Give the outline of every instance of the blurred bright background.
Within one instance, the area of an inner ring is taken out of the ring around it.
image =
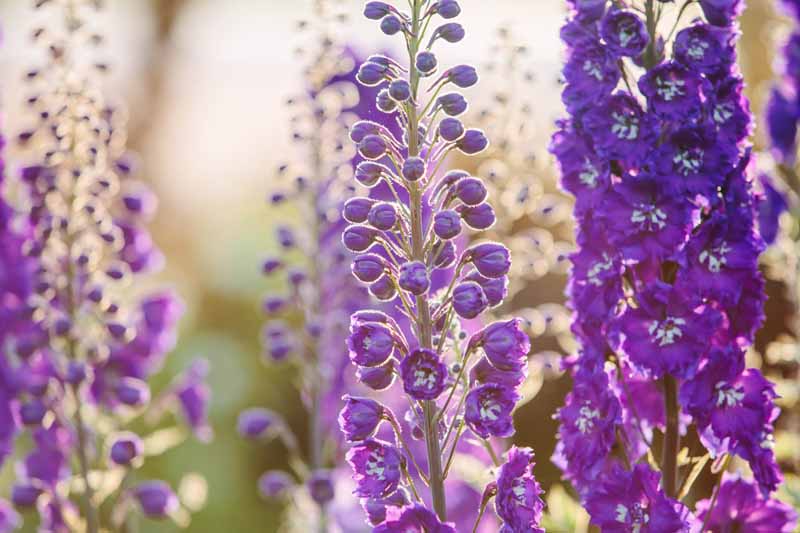
[[[105,9],[94,25],[107,37],[110,72],[107,93],[112,101],[125,102],[130,112],[130,146],[141,156],[142,176],[153,185],[160,199],[160,213],[151,229],[168,262],[157,282],[176,287],[187,305],[178,345],[162,375],[166,381],[197,355],[211,360],[213,442],[206,445],[194,441],[148,463],[148,474],[177,482],[185,472],[197,472],[206,477],[210,491],[207,506],[195,516],[189,531],[197,533],[275,531],[278,508],[259,499],[255,486],[261,472],[285,464],[284,452],[277,444],[259,448],[241,440],[235,433],[236,416],[243,407],[265,404],[284,414],[303,436],[302,408],[286,371],[261,364],[259,340],[260,298],[269,288],[259,272],[259,260],[275,248],[266,201],[273,172],[290,151],[289,113],[284,100],[303,89],[295,48],[303,44],[296,23],[310,12],[311,0],[107,0]],[[529,61],[537,80],[534,84],[539,151],[543,157],[553,121],[561,112],[557,83],[561,48],[557,33],[563,14],[563,0],[465,0],[463,22],[469,35],[461,46],[444,49],[442,61],[486,63],[493,37],[500,26],[509,27],[529,51]],[[28,0],[0,0],[0,26],[3,34],[0,52],[0,84],[4,122],[8,136],[24,128],[30,119],[23,108],[22,77],[39,53],[28,37],[38,21]],[[784,32],[768,0],[752,0],[744,21],[743,65],[756,111],[760,110],[765,85],[771,80],[771,51]],[[565,383],[547,383],[538,401],[526,406],[519,414],[519,440],[536,448],[544,485],[553,481],[556,471],[545,461],[552,451],[554,426],[549,417],[564,397]],[[351,18],[341,39],[364,53],[391,48],[396,41],[385,37],[359,17],[362,1],[351,0]],[[7,495],[11,473],[8,467],[0,481],[0,495]],[[146,532],[173,531],[175,526],[147,524]],[[10,151],[11,172],[18,163]]]

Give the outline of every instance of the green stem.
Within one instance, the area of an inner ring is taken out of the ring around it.
[[[438,434],[437,411],[435,401],[423,401],[424,429],[429,470],[429,482],[434,510],[441,521],[446,521],[447,517],[441,447]],[[419,155],[419,120],[416,107],[420,78],[420,74],[415,65],[415,60],[420,44],[421,35],[420,28],[420,19],[423,0],[414,0],[412,12],[412,33],[408,46],[410,58],[409,66],[412,91],[412,103],[407,106],[408,114],[408,157],[415,157]],[[418,183],[411,183],[409,187],[411,208],[412,254],[414,259],[424,262],[424,236],[422,214],[422,198]],[[429,349],[433,348],[432,337],[432,323],[429,303],[425,295],[416,297],[419,339],[421,347]]]

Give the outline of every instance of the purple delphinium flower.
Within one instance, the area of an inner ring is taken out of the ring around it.
[[[706,525],[705,531],[720,533],[735,531],[758,533],[789,533],[795,530],[797,523],[797,513],[788,505],[774,498],[764,497],[755,484],[735,475],[725,473],[713,504],[708,499],[697,502],[697,520]]]
[[[167,517],[178,509],[179,505],[177,497],[169,486],[169,485],[162,481],[148,481],[140,484],[133,489],[134,495],[139,504],[142,511],[146,516],[159,519]]]
[[[347,461],[352,466],[357,487],[355,493],[360,497],[368,497],[377,498],[386,496],[394,492],[399,486],[404,459],[399,449],[388,443],[372,439],[367,439],[350,449],[347,454]]]
[[[774,490],[781,479],[770,444],[775,417],[774,388],[758,371],[745,368],[744,353],[763,317],[764,283],[757,264],[764,242],[755,221],[760,204],[750,169],[751,150],[746,140],[753,123],[736,62],[737,17],[743,4],[740,0],[702,0],[703,16],[680,28],[682,9],[673,3],[649,1],[626,11],[608,1],[591,16],[574,3],[561,35],[568,47],[563,99],[570,117],[560,120],[550,148],[561,168],[563,187],[576,196],[575,209],[577,251],[570,255],[573,265],[568,288],[579,352],[564,365],[574,378],[573,389],[559,413],[560,431],[554,460],[575,487],[593,522],[606,531],[687,531],[693,518],[678,500],[678,481],[689,471],[676,460],[686,431],[694,431],[712,456],[737,455],[749,463],[756,481],[765,493]],[[659,34],[661,15],[675,9],[679,22],[669,37]],[[660,473],[645,465],[643,457],[660,452]],[[782,146],[794,143],[794,133],[784,128]],[[616,67],[625,83],[609,88]],[[656,428],[664,434],[659,449],[653,447]],[[613,66],[601,59],[609,54],[618,59]],[[593,76],[582,75],[581,61]]]
[[[31,437],[19,441],[20,453],[13,500],[15,507],[37,507],[41,531],[66,531],[81,522],[89,533],[112,528],[107,516],[125,520],[132,507],[127,496],[105,500],[103,514],[98,509],[97,479],[123,478],[145,461],[143,441],[128,429],[135,418],[141,431],[155,423],[162,427],[162,401],[179,398],[192,412],[187,425],[209,432],[203,405],[182,391],[151,391],[152,377],[163,369],[165,356],[173,347],[182,306],[169,290],[135,296],[125,289],[129,284],[138,285],[164,262],[147,229],[157,204],[154,194],[135,177],[135,156],[125,152],[126,111],[104,103],[103,90],[92,62],[61,61],[65,57],[84,55],[83,45],[92,40],[87,29],[96,13],[63,4],[43,2],[37,8],[53,10],[38,42],[48,51],[47,61],[26,78],[36,98],[27,102],[37,116],[37,127],[16,136],[27,161],[14,178],[14,196],[0,198],[0,424],[0,465],[23,430]],[[198,373],[187,388],[207,391]],[[5,195],[5,177],[0,164],[0,195]]]
[[[386,469],[365,462],[375,445],[375,405],[366,406],[364,427],[353,420],[354,406],[348,401],[340,421],[344,434],[356,441],[348,456],[354,467],[358,495],[369,500],[363,504],[370,523],[380,531],[454,531],[448,520],[468,528],[482,516],[475,507],[472,516],[453,516],[447,502],[448,458],[458,461],[461,448],[483,457],[483,452],[470,449],[474,444],[460,441],[465,424],[482,441],[480,446],[493,446],[488,437],[507,437],[514,433],[512,413],[520,396],[518,390],[524,378],[530,344],[519,319],[504,320],[477,331],[467,320],[478,320],[487,308],[499,306],[506,294],[511,263],[509,248],[494,242],[471,243],[464,231],[483,231],[498,223],[484,181],[461,170],[438,173],[448,152],[456,150],[467,156],[483,152],[490,143],[485,133],[454,118],[467,111],[467,99],[455,90],[471,87],[478,81],[477,71],[467,64],[448,68],[438,63],[433,45],[462,40],[465,30],[453,21],[437,27],[436,17],[453,18],[461,11],[458,1],[367,4],[366,16],[377,20],[380,11],[404,24],[404,32],[395,32],[396,22],[380,24],[384,33],[402,35],[409,53],[407,62],[396,62],[379,54],[369,58],[357,77],[362,84],[377,87],[376,107],[403,128],[399,133],[368,120],[355,121],[349,133],[363,162],[356,169],[356,181],[370,191],[358,189],[343,211],[351,225],[342,231],[342,242],[357,255],[351,271],[379,300],[393,303],[399,324],[365,311],[353,314],[347,345],[360,382],[381,392],[391,388],[395,372],[411,405],[402,422],[385,410],[397,446],[381,445],[395,462],[415,467],[401,480],[399,474],[385,485],[379,475]],[[609,87],[619,79],[612,56],[591,55]],[[420,494],[420,506],[409,507],[405,494],[419,493],[415,477],[421,478],[429,490]],[[369,220],[377,206],[398,219]],[[425,443],[424,450],[406,445],[405,432]],[[585,81],[596,73],[575,71],[575,78]],[[386,391],[384,405],[399,408]],[[433,93],[427,103],[423,83]],[[420,464],[428,465],[424,472],[415,472]]]
[[[508,460],[500,469],[497,480],[497,493],[495,499],[495,508],[498,515],[503,521],[501,532],[506,533],[543,533],[544,529],[538,527],[544,506],[541,496],[542,491],[533,474],[534,456],[532,449],[512,447],[508,453]]]

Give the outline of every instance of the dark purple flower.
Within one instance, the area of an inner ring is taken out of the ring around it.
[[[358,255],[353,261],[352,266],[352,271],[356,278],[364,282],[370,283],[375,281],[385,273],[387,266],[384,258],[376,254],[368,254]]]
[[[501,370],[510,370],[517,371],[526,366],[528,353],[531,347],[529,336],[522,331],[522,321],[518,317],[509,320],[494,322],[473,335],[469,342],[469,349],[482,348],[491,364]]]
[[[355,252],[362,252],[367,250],[375,241],[378,234],[376,230],[368,226],[362,225],[352,225],[347,227],[344,231],[342,238],[343,243],[348,250]]]
[[[345,405],[338,416],[339,426],[348,441],[361,441],[373,436],[381,422],[388,415],[385,407],[376,401],[368,398],[354,397],[347,395],[344,397]]]
[[[597,154],[612,159],[618,159],[632,164],[641,160],[650,149],[654,135],[654,127],[653,118],[644,112],[635,98],[624,92],[618,92],[607,98],[602,104],[590,108],[583,116],[582,124],[587,134],[591,137]]]
[[[397,222],[397,213],[395,207],[390,203],[382,202],[374,205],[370,210],[368,216],[368,220],[371,225],[377,229],[386,231],[392,229]]]
[[[134,494],[144,514],[151,518],[165,518],[179,509],[179,505],[178,499],[171,489],[168,484],[162,481],[149,481],[141,483],[134,488]]]
[[[488,139],[481,130],[473,129],[468,129],[461,138],[457,141],[456,145],[460,151],[468,155],[475,155],[481,152],[487,148],[489,143]]]
[[[666,120],[686,120],[697,116],[702,111],[703,97],[703,81],[701,77],[687,68],[676,62],[665,62],[650,70],[639,80],[638,85],[648,102],[648,109]]]
[[[12,488],[11,495],[11,500],[14,506],[18,508],[26,508],[34,506],[36,504],[39,497],[43,492],[43,490],[33,485],[16,483]]]
[[[511,388],[517,388],[523,383],[527,376],[527,367],[517,370],[501,370],[493,366],[486,357],[482,357],[470,370],[470,381],[476,383],[482,384],[493,383],[502,385]]]
[[[726,29],[722,29],[703,23],[696,23],[678,32],[673,49],[673,54],[676,60],[688,68],[704,74],[713,75],[729,65],[734,59],[735,50],[732,45],[732,33]]]
[[[416,503],[412,505],[404,508],[402,512],[396,519],[392,519],[378,525],[373,529],[373,533],[457,533],[453,523],[441,523],[435,513],[429,510],[422,504]]]
[[[483,203],[487,199],[488,192],[484,183],[480,179],[472,177],[465,177],[456,181],[452,187],[454,193],[459,200],[468,206],[476,206]]]
[[[373,199],[364,197],[355,197],[347,200],[344,205],[342,213],[343,217],[349,222],[356,224],[363,223],[367,221],[371,209],[376,202]]]
[[[460,88],[468,88],[476,84],[478,80],[478,76],[475,68],[469,65],[459,65],[449,69],[442,74],[442,78],[455,85]]]
[[[740,13],[743,7],[743,0],[700,0],[700,5],[707,20],[712,24],[716,26],[730,26]]]
[[[113,442],[110,451],[110,457],[113,462],[121,466],[129,466],[133,461],[142,456],[144,449],[143,441],[135,434],[130,432],[126,432],[116,437]]]
[[[462,12],[457,0],[439,0],[430,7],[431,12],[438,13],[442,18],[449,19],[457,17]]]
[[[380,498],[388,495],[397,490],[401,477],[401,466],[405,461],[399,449],[383,441],[368,439],[348,451],[346,458],[354,473],[353,478],[357,486],[354,492],[358,497],[375,498]]]
[[[507,462],[501,466],[497,479],[497,493],[495,499],[495,509],[497,514],[503,521],[503,533],[544,533],[544,529],[539,527],[544,504],[541,498],[542,491],[533,474],[534,460],[533,450],[529,448],[519,448],[512,446],[508,453]]]
[[[601,528],[603,532],[614,533],[625,533],[633,531],[644,533],[676,533],[688,531],[688,526],[683,515],[683,505],[666,497],[659,487],[659,474],[645,464],[636,464],[632,472],[626,471],[617,465],[611,474],[604,478],[587,496],[586,507],[591,517],[591,522]]]
[[[420,400],[435,400],[444,390],[448,373],[448,368],[437,353],[429,349],[420,348],[411,352],[401,361],[400,372],[405,392],[415,399]]]
[[[464,278],[467,281],[474,281],[481,287],[486,297],[489,307],[495,307],[501,304],[505,299],[508,293],[508,283],[509,281],[507,276],[503,276],[496,278],[487,278],[475,272]]]
[[[351,335],[346,339],[351,359],[356,365],[372,367],[381,365],[393,354],[395,343],[394,338],[390,329],[383,324],[371,322],[366,322],[354,325],[351,329]]]
[[[454,117],[460,115],[466,111],[468,104],[465,98],[460,93],[447,93],[437,98],[436,103],[436,107],[440,107],[445,114]]]
[[[450,43],[456,43],[462,40],[465,35],[465,31],[462,25],[458,23],[447,23],[440,26],[434,30],[431,39],[431,43],[435,38],[440,38]],[[465,79],[465,75],[461,74],[459,79]],[[477,83],[477,73],[475,76],[475,80],[472,84]]]
[[[434,222],[433,226],[434,232],[440,239],[451,239],[459,235],[462,227],[460,214],[453,210],[444,210],[437,212],[434,216]]]
[[[431,284],[425,264],[419,261],[411,261],[405,263],[400,266],[398,277],[398,283],[402,289],[409,291],[412,294],[419,296],[426,292]]]
[[[463,124],[460,120],[452,117],[448,117],[441,120],[438,127],[439,134],[445,141],[454,142],[461,138],[465,131]]]
[[[496,219],[495,212],[489,203],[484,203],[474,206],[460,206],[457,210],[464,221],[470,228],[477,230],[485,230],[494,225]]]
[[[496,437],[511,437],[515,432],[512,415],[512,411],[520,398],[515,389],[506,387],[495,383],[488,383],[472,389],[467,395],[465,403],[465,411],[464,418],[467,425],[475,434],[483,438]]]
[[[510,268],[511,263],[509,250],[502,244],[490,242],[473,246],[464,252],[464,261],[468,261],[472,263],[480,274],[488,278],[498,278],[506,275]]]
[[[374,390],[379,391],[389,388],[393,383],[395,378],[394,367],[393,363],[390,361],[383,365],[375,367],[358,367],[356,374],[357,379],[362,383]]]
[[[465,281],[460,283],[454,288],[452,296],[453,308],[457,314],[463,318],[471,319],[476,317],[486,309],[489,305],[488,299],[481,286],[477,283],[473,281]]]
[[[422,75],[428,76],[434,73],[437,67],[438,63],[435,55],[428,51],[420,51],[415,58],[415,65]]]
[[[725,473],[714,504],[707,499],[696,502],[697,521],[706,524],[707,530],[712,533],[726,533],[736,531],[751,533],[789,533],[794,532],[797,524],[797,513],[788,505],[776,499],[764,497],[754,484],[745,480],[738,476]]]
[[[364,16],[369,19],[378,20],[389,14],[396,12],[395,8],[386,2],[376,1],[368,1],[364,8]]]
[[[649,42],[648,32],[643,21],[635,12],[626,10],[612,9],[607,12],[601,22],[601,35],[609,50],[617,56],[637,57],[643,53]]]
[[[397,79],[392,82],[389,86],[389,93],[393,99],[399,102],[404,102],[410,98],[411,94],[411,88],[409,83],[405,80],[401,79]]]
[[[602,45],[597,42],[586,46],[571,49],[569,58],[564,68],[563,73],[567,86],[564,91],[562,97],[565,104],[570,111],[580,111],[596,103],[599,97],[609,96],[616,87],[621,77],[621,73],[615,57]]]
[[[663,176],[664,190],[679,192],[684,190],[691,194],[703,194],[710,199],[717,193],[717,187],[721,186],[728,170],[730,160],[733,155],[733,150],[728,143],[721,143],[714,128],[707,124],[699,124],[695,126],[676,129],[660,147],[656,155],[655,165],[657,173]]]

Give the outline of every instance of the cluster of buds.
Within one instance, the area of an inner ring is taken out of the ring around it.
[[[406,398],[405,428],[388,405],[369,399],[348,398],[339,418],[341,427],[353,446],[346,456],[354,471],[356,489],[375,531],[395,532],[413,530],[455,532],[455,512],[448,507],[445,484],[465,429],[475,436],[471,442],[497,459],[491,439],[510,437],[514,432],[512,416],[526,372],[530,343],[517,318],[478,327],[472,322],[486,310],[500,305],[506,296],[511,254],[505,246],[494,241],[465,245],[465,230],[482,231],[495,225],[495,212],[487,201],[488,191],[483,181],[461,170],[442,171],[448,155],[455,151],[474,156],[487,148],[488,140],[482,130],[466,128],[458,117],[467,110],[467,99],[457,90],[472,87],[479,80],[475,68],[466,64],[440,70],[433,48],[438,41],[456,43],[464,37],[464,28],[454,20],[462,10],[457,0],[412,0],[407,13],[387,2],[368,1],[363,14],[378,22],[386,35],[402,34],[408,51],[407,65],[382,55],[372,55],[360,68],[356,79],[363,85],[380,88],[375,103],[379,111],[396,116],[401,132],[372,121],[356,121],[349,134],[364,160],[356,168],[355,179],[371,193],[347,200],[342,215],[350,224],[341,235],[344,245],[356,254],[351,271],[379,301],[392,302],[407,328],[387,314],[374,309],[353,313],[347,345],[360,382],[377,391],[391,390],[398,375]],[[500,469],[499,478],[486,486],[481,503],[467,513],[477,529],[487,504],[496,496],[496,512],[507,531],[537,531],[542,505],[539,488],[532,475],[533,452],[513,449]],[[385,421],[391,430],[389,441],[375,436]],[[406,435],[424,441],[424,452],[417,451]],[[426,99],[421,90],[422,80],[429,80]],[[421,492],[415,479],[427,486],[428,494]],[[445,22],[432,29],[437,17]]]
[[[36,8],[51,8],[62,24],[35,30],[33,37],[47,52],[47,64],[26,74],[30,92],[27,104],[38,123],[16,137],[34,163],[22,165],[13,187],[5,188],[9,203],[3,203],[1,271],[14,274],[3,278],[0,292],[3,314],[0,332],[0,401],[3,418],[1,461],[21,435],[29,434],[32,445],[19,463],[11,500],[17,509],[38,508],[41,531],[122,529],[137,508],[150,518],[174,517],[180,525],[186,523],[188,514],[166,482],[137,480],[137,470],[148,456],[168,448],[158,432],[143,438],[128,430],[141,419],[156,424],[167,410],[174,409],[202,440],[212,436],[205,413],[209,392],[204,382],[206,363],[200,360],[157,397],[152,399],[148,379],[161,368],[165,356],[175,343],[175,327],[183,306],[168,290],[133,299],[127,290],[133,278],[159,267],[162,260],[145,227],[155,208],[155,196],[133,176],[134,157],[126,153],[125,113],[104,102],[97,75],[109,69],[105,63],[84,62],[83,45],[97,47],[103,38],[90,30],[88,20],[97,3],[75,0],[37,1]],[[180,431],[181,438],[168,437],[172,446],[180,443],[187,432]]]
[[[771,496],[782,477],[772,449],[773,424],[778,415],[774,387],[758,370],[745,367],[745,355],[763,318],[764,291],[757,258],[765,245],[756,225],[757,201],[748,167],[751,118],[736,61],[737,17],[743,7],[741,0],[700,0],[703,16],[664,39],[658,25],[669,18],[670,2],[645,0],[626,6],[602,0],[570,0],[570,16],[561,34],[568,47],[563,100],[571,117],[560,122],[551,147],[561,167],[563,188],[575,195],[578,251],[573,254],[569,293],[574,314],[573,330],[581,345],[579,356],[570,361],[575,384],[558,416],[561,424],[555,459],[577,490],[594,523],[604,530],[700,531],[748,530],[768,512],[770,531],[789,531],[794,527],[795,513]],[[709,499],[698,503],[693,513],[685,503],[699,472],[711,458],[718,483]],[[734,455],[749,465],[755,481],[727,477],[721,473]],[[697,439],[706,453],[682,459],[680,439]],[[748,507],[739,507],[731,492],[743,491],[756,496]],[[688,3],[675,12],[677,30]],[[660,455],[661,462],[645,460]]]

